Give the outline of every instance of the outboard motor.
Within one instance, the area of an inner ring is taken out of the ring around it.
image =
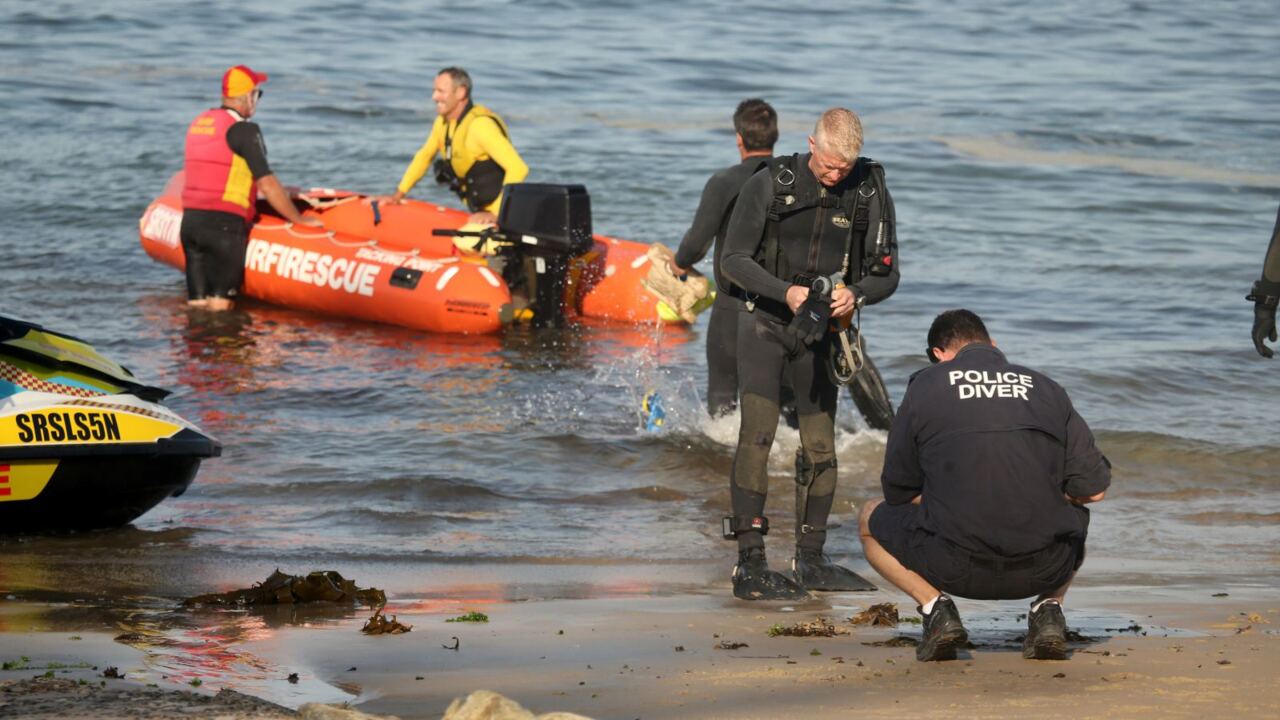
[[[593,244],[590,199],[584,186],[529,183],[507,185],[498,220],[496,236],[508,241],[500,254],[506,257],[502,270],[503,278],[514,293],[526,297],[534,326],[563,325],[566,283],[571,260],[591,250]]]
[[[513,306],[503,311],[503,322],[530,316],[534,326],[563,325],[566,285],[571,261],[591,250],[594,244],[589,196],[584,186],[529,183],[507,185],[496,226],[478,231],[434,229],[432,235],[480,238],[477,248],[488,242],[498,246],[492,267],[499,269],[513,296]]]

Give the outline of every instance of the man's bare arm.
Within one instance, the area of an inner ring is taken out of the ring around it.
[[[317,218],[303,216],[298,212],[289,196],[275,175],[271,174],[260,178],[257,182],[259,188],[269,203],[280,215],[293,224],[323,227],[323,222]]]

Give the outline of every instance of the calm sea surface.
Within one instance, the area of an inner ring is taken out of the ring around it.
[[[475,77],[475,98],[504,114],[536,181],[586,184],[599,232],[675,246],[687,226],[708,173],[736,161],[729,116],[743,97],[767,97],[782,115],[781,152],[802,151],[809,126],[824,107],[846,104],[864,117],[867,155],[884,163],[897,204],[904,279],[895,297],[863,314],[873,353],[896,401],[923,360],[924,333],[937,311],[962,305],[982,314],[1010,359],[1044,370],[1066,387],[1115,465],[1114,490],[1094,514],[1089,582],[1136,586],[1274,584],[1280,576],[1280,444],[1277,437],[1280,362],[1259,359],[1248,340],[1252,309],[1242,298],[1258,274],[1280,193],[1280,19],[1274,2],[1232,2],[1229,13],[1201,2],[868,3],[858,12],[754,2],[546,2],[352,3],[7,2],[0,6],[4,141],[0,143],[0,311],[83,337],[148,381],[174,390],[170,405],[224,441],[225,456],[205,465],[192,488],[119,533],[1,543],[0,586],[69,591],[67,566],[135,591],[149,577],[174,594],[223,581],[207,564],[262,568],[338,567],[352,574],[433,565],[599,567],[641,563],[687,567],[711,559],[729,569],[733,549],[718,537],[737,422],[702,417],[704,318],[690,330],[591,325],[560,332],[446,338],[251,304],[215,323],[187,315],[181,274],[151,261],[138,245],[138,217],[181,163],[183,132],[192,116],[215,102],[222,70],[241,62],[272,75],[259,114],[274,169],[284,182],[389,193],[430,126],[430,84],[437,68],[460,63]],[[849,521],[831,549],[856,556],[851,505],[876,496],[884,439],[841,408],[839,514]],[[794,433],[782,432],[775,453],[774,517],[789,525]],[[665,433],[646,434],[637,418],[640,394],[660,389],[672,418]],[[424,180],[415,196],[448,203],[445,193]],[[779,560],[791,549],[785,530],[770,541]]]

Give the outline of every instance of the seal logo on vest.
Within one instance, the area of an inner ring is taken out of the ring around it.
[[[848,229],[850,226],[850,220],[846,215],[837,214],[832,217],[832,222],[837,228],[844,229]]]

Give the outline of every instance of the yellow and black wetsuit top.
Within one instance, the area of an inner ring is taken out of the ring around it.
[[[455,189],[464,200],[478,200],[472,211],[487,210],[497,215],[500,204],[502,186],[523,181],[528,174],[528,168],[510,141],[505,124],[498,115],[481,105],[470,104],[458,121],[446,121],[444,117],[438,116],[427,139],[406,170],[398,186],[400,192],[407,194],[427,171],[433,158],[441,153],[461,182]],[[499,172],[502,179],[497,183]]]

